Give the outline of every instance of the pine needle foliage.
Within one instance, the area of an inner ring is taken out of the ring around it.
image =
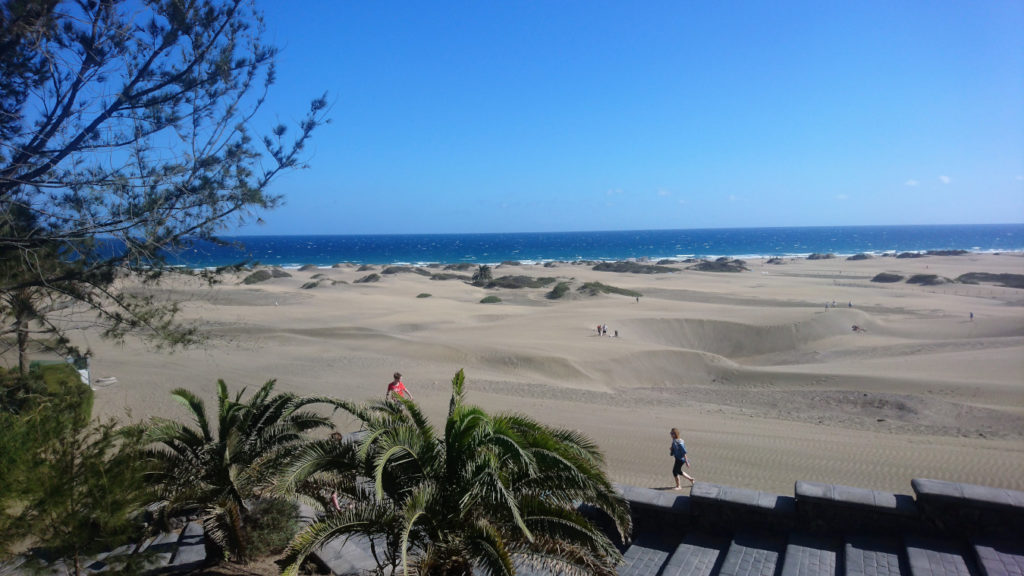
[[[118,340],[131,333],[165,346],[192,344],[202,339],[195,327],[176,322],[177,303],[128,289],[120,279],[128,275],[153,283],[166,274],[194,274],[212,281],[216,275],[170,266],[167,257],[192,246],[196,238],[216,242],[219,231],[257,217],[256,212],[277,207],[282,199],[268,190],[278,175],[304,167],[304,152],[315,129],[328,121],[326,97],[315,98],[291,134],[285,125],[260,127],[260,111],[275,80],[276,49],[264,43],[263,15],[252,0],[130,1],[4,0],[0,2],[0,336],[13,335],[24,376],[29,341],[46,341],[63,354],[78,354],[67,337],[69,330],[83,325],[100,327],[104,335]]]
[[[631,528],[628,506],[606,477],[603,456],[593,441],[576,431],[553,428],[520,414],[491,414],[466,402],[464,373],[460,370],[452,380],[452,394],[444,430],[436,430],[415,402],[402,398],[363,405],[340,401],[336,405],[363,422],[360,439],[328,449],[310,445],[298,454],[282,486],[301,492],[311,479],[333,479],[332,488],[346,497],[341,511],[330,511],[299,534],[288,549],[286,574],[295,574],[306,556],[333,539],[366,538],[385,549],[377,556],[381,572],[427,575],[513,575],[523,567],[546,569],[558,574],[613,575],[622,557],[610,538],[580,513],[581,504],[602,510],[611,518],[624,541]]]

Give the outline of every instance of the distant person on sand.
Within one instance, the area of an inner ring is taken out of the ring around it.
[[[388,384],[386,395],[385,399],[389,399],[394,395],[411,400],[413,400],[412,395],[401,381],[402,375],[398,372],[394,373],[394,378],[392,382]]]
[[[682,470],[683,465],[690,467],[687,457],[687,451],[683,440],[679,435],[679,429],[673,428],[669,431],[672,438],[672,444],[670,449],[670,453],[674,458],[674,463],[672,472],[675,483],[674,489],[678,490],[681,489],[680,480],[680,476],[685,477],[692,485],[696,482],[694,478]]]

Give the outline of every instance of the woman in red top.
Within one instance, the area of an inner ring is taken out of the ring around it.
[[[411,393],[407,389],[401,381],[401,374],[397,372],[394,375],[394,380],[388,384],[386,395],[386,399],[390,398],[392,394],[411,400],[413,400]]]

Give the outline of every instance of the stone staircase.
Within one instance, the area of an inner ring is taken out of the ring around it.
[[[617,487],[630,504],[634,520],[634,539],[625,551],[619,576],[1024,576],[1024,492],[926,479],[913,479],[914,497],[844,486],[797,481],[793,497],[700,482],[688,494],[623,485]],[[86,573],[110,572],[113,558],[136,555],[148,565],[147,574],[170,574],[191,571],[206,562],[203,530],[200,524],[191,521],[182,528],[83,561]],[[334,540],[315,553],[314,560],[334,575],[365,574],[376,565],[366,539]],[[28,573],[28,567],[15,562],[0,566],[0,576]],[[65,575],[67,567],[60,560],[35,573]],[[520,576],[556,576],[542,571],[520,570]],[[301,513],[307,522],[314,518],[313,510],[304,507]]]
[[[697,482],[689,496],[673,492],[625,486],[618,487],[632,506],[636,538],[626,550],[619,576],[1024,576],[1024,492],[916,478],[912,483],[916,497],[827,484],[796,482],[794,497]]]

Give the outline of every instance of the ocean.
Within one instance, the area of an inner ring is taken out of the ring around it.
[[[405,264],[414,265],[467,262],[483,264],[495,264],[507,261],[530,263],[554,261],[688,258],[798,256],[819,253],[846,255],[861,253],[911,252],[933,250],[966,250],[974,252],[1024,252],[1024,224],[980,225],[791,227],[759,228],[523,233],[243,236],[223,237],[233,246],[220,246],[199,242],[186,251],[170,256],[171,264],[195,268],[223,266],[243,261],[292,268],[309,264],[326,267],[342,262],[362,264]]]

